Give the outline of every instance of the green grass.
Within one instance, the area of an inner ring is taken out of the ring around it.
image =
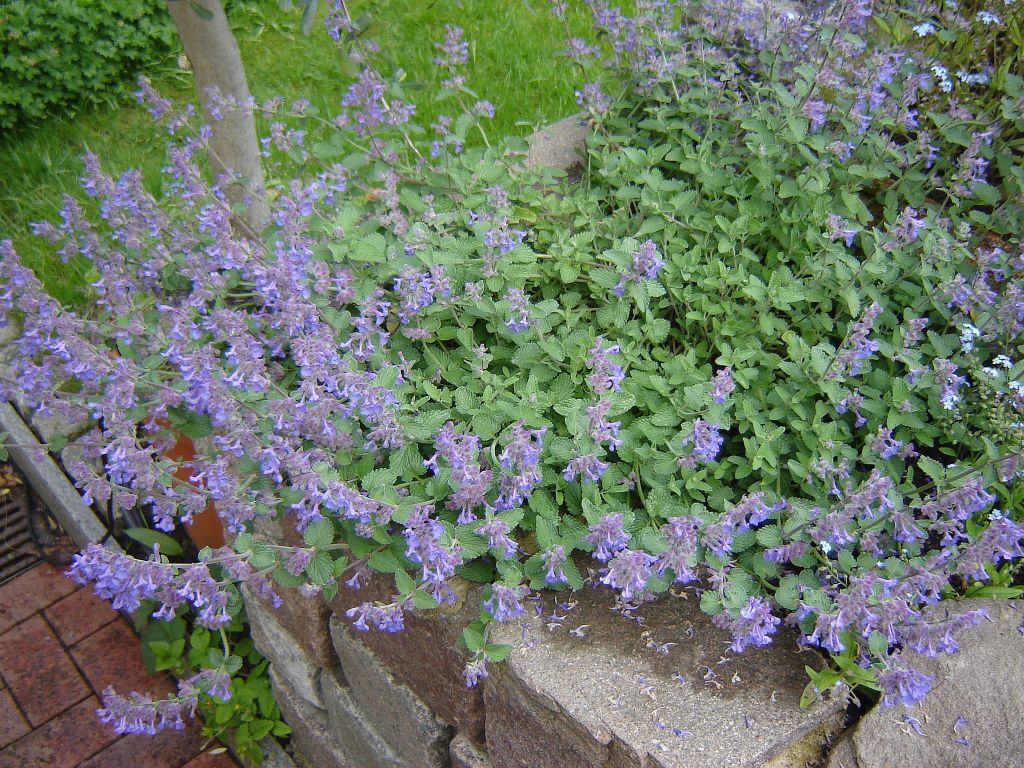
[[[497,107],[488,135],[528,134],[534,127],[576,110],[573,94],[577,76],[567,59],[556,55],[564,45],[565,32],[560,22],[548,13],[548,0],[349,0],[353,15],[367,14],[376,22],[373,33],[389,62],[406,73],[403,85],[417,105],[417,122],[427,127],[439,114],[456,110],[452,103],[433,100],[440,78],[432,63],[433,43],[443,38],[445,23],[462,26],[471,45],[467,85]],[[109,173],[140,167],[151,191],[158,191],[167,137],[144,110],[130,103],[116,109],[85,110],[41,124],[0,140],[0,238],[11,238],[24,263],[32,267],[53,296],[64,303],[80,303],[86,298],[83,277],[88,266],[83,260],[63,265],[48,244],[30,234],[29,222],[55,218],[64,194],[81,196],[78,179],[81,172],[80,157],[86,146],[98,155]],[[318,21],[308,38],[299,32],[299,13],[281,11],[274,0],[236,3],[231,15],[253,95],[259,100],[279,94],[290,100],[304,96],[328,114],[336,114],[341,96],[350,81],[342,57]],[[160,90],[180,100],[194,97],[190,75],[178,69],[174,57],[154,64],[149,75]],[[589,24],[581,10],[570,18],[571,33],[584,37]]]

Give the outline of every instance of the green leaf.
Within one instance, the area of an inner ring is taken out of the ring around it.
[[[325,586],[334,580],[334,562],[329,553],[321,551],[315,552],[309,564],[305,570],[312,582],[321,586]]]
[[[183,549],[179,542],[167,534],[162,532],[147,528],[132,527],[124,531],[127,536],[151,549],[154,545],[159,547],[161,553],[170,556],[179,556],[183,554]]]
[[[308,525],[303,534],[303,538],[307,547],[314,547],[321,549],[330,545],[334,542],[335,531],[333,522],[328,519],[322,519]]]

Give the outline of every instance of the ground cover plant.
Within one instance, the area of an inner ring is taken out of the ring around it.
[[[634,17],[595,0],[590,7],[602,45],[569,39],[570,55],[590,76],[577,95],[593,122],[583,183],[568,187],[551,171],[523,169],[523,145],[489,138],[490,104],[466,82],[467,45],[457,27],[447,29],[434,54],[451,114],[421,135],[402,79],[363,60],[336,116],[303,101],[258,104],[272,126],[264,149],[270,168],[302,167],[298,175],[268,174],[272,221],[259,241],[234,232],[229,202],[201,174],[202,130],[175,134],[163,199],[145,193],[137,173],[108,178],[94,155],[86,158],[85,188],[99,202],[100,218],[90,221],[70,199],[59,223],[36,228],[63,255],[85,254],[97,267],[93,312],[75,315],[55,303],[5,243],[3,308],[21,321],[19,378],[4,385],[48,409],[98,420],[103,474],[77,465],[85,498],[149,505],[158,526],[168,529],[213,502],[236,537],[232,549],[205,552],[198,564],[135,560],[91,546],[71,570],[122,608],[153,599],[162,618],[190,605],[210,630],[230,621],[240,579],[269,596],[277,585],[330,595],[374,571],[395,574],[395,599],[350,611],[356,629],[401,631],[404,613],[452,600],[454,578],[485,584],[480,616],[464,633],[470,686],[511,650],[488,641],[489,626],[523,617],[534,590],[608,587],[625,613],[673,587],[692,590],[737,651],[771,642],[783,622],[831,656],[832,666],[812,676],[808,697],[839,684],[879,691],[883,704],[920,701],[931,681],[905,662],[904,651],[954,652],[957,629],[981,620],[978,611],[947,618],[933,608],[944,596],[1018,596],[1016,569],[1024,541],[1019,477],[1022,448],[1021,139],[1024,82],[1008,71],[998,87],[975,81],[944,89],[936,54],[897,49],[867,3],[848,1],[784,12],[738,4],[640,3]],[[179,699],[153,704],[109,695],[125,729],[149,729],[180,714]],[[189,484],[158,451],[177,432],[207,441]],[[304,548],[267,543],[251,535],[254,522],[273,515],[303,531]],[[326,19],[345,41],[353,23],[340,8]],[[178,123],[170,104],[144,88],[155,114]]]
[[[475,87],[487,93],[496,110],[492,131],[497,136],[529,134],[533,127],[566,115],[574,106],[572,70],[558,53],[564,36],[563,23],[547,14],[546,0],[509,3],[498,0],[428,3],[357,0],[347,3],[353,14],[371,22],[371,33],[395,67],[403,70],[405,86],[418,93],[417,121],[426,128],[445,107],[432,99],[440,81],[431,63],[433,40],[443,37],[445,23],[460,23],[478,42],[470,52]],[[23,261],[31,266],[52,295],[65,304],[86,305],[89,263],[81,258],[66,264],[30,235],[30,222],[57,217],[65,193],[79,197],[87,207],[90,201],[80,193],[81,155],[87,149],[104,159],[104,168],[115,175],[132,168],[140,168],[145,189],[157,196],[162,193],[161,169],[166,162],[166,133],[129,94],[136,89],[128,81],[117,106],[85,105],[70,116],[62,112],[15,130],[0,130],[0,165],[10,170],[0,178],[0,236],[12,239]],[[307,36],[300,31],[301,8],[282,9],[276,0],[236,0],[225,5],[247,69],[250,88],[261,102],[278,94],[301,94],[326,114],[336,112],[342,84],[349,80],[353,70],[319,20]],[[158,91],[183,103],[194,98],[190,73],[178,67],[180,47],[175,38],[168,52],[139,62]],[[586,11],[581,6],[567,20],[574,35],[587,36],[590,27]],[[41,25],[36,17],[32,26],[45,38],[53,25]],[[154,3],[166,21],[164,2]],[[330,6],[320,2],[320,20]]]

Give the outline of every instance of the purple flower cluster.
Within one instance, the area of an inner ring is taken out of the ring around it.
[[[607,397],[602,397],[593,404],[587,407],[587,414],[589,425],[589,434],[592,440],[599,445],[608,444],[609,450],[614,451],[623,442],[617,437],[622,423],[618,421],[612,422],[607,420],[607,415],[611,407],[611,402]]]
[[[594,557],[601,561],[608,561],[614,553],[625,547],[630,540],[630,536],[623,527],[623,513],[607,513],[599,521],[591,525],[588,533],[583,540],[595,547]]]
[[[528,595],[528,588],[524,585],[512,586],[512,587],[497,583],[492,586],[490,598],[483,603],[485,608],[498,622],[509,622],[522,616],[524,612],[523,599]]]
[[[539,461],[542,449],[543,437],[547,430],[546,426],[533,430],[527,429],[521,420],[511,428],[511,439],[499,456],[500,466],[512,474],[502,474],[499,479],[498,494],[494,502],[495,509],[502,510],[511,509],[520,505],[527,499],[534,486],[540,481]]]
[[[399,298],[399,307],[398,311],[399,321],[403,324],[409,323],[413,317],[432,304],[440,297],[448,297],[452,294],[444,266],[433,267],[428,271],[418,271],[409,265],[401,269],[393,284],[393,290]]]
[[[693,445],[692,456],[702,462],[707,463],[715,460],[723,445],[724,439],[720,432],[720,427],[699,417],[694,423],[691,432],[682,439],[682,446]]]
[[[586,380],[589,387],[596,394],[600,394],[609,390],[619,390],[624,379],[624,373],[621,365],[611,360],[610,355],[619,355],[620,349],[617,344],[608,344],[606,347],[604,337],[598,337],[589,352],[586,362],[591,371]]]
[[[729,630],[732,637],[731,649],[739,654],[750,646],[765,646],[770,644],[781,620],[772,614],[770,601],[758,596],[751,596],[735,617],[731,616],[729,612],[722,612],[712,618],[713,623],[720,628]]]
[[[718,404],[724,404],[727,398],[735,390],[735,384],[732,377],[732,368],[729,366],[718,371],[712,380],[712,401]]]
[[[406,556],[413,562],[422,566],[422,582],[430,587],[432,596],[440,602],[449,602],[455,599],[448,582],[457,568],[463,562],[461,546],[456,542],[446,545],[441,542],[446,534],[444,524],[439,520],[433,517],[434,507],[432,503],[424,503],[416,506],[407,519],[403,533],[406,543]]]
[[[826,377],[830,379],[841,379],[847,376],[855,376],[861,371],[862,361],[872,356],[879,348],[878,342],[868,338],[875,320],[882,313],[882,307],[877,303],[872,303],[864,311],[861,316],[849,329],[845,343],[836,356]]]
[[[453,422],[447,422],[439,431],[435,438],[435,454],[423,462],[424,466],[435,475],[439,474],[438,458],[446,461],[451,469],[451,477],[456,486],[446,504],[448,508],[459,512],[459,523],[466,523],[475,519],[475,511],[486,504],[485,497],[493,477],[492,469],[486,469],[480,464],[481,451],[480,440],[477,436],[456,432]]]
[[[215,630],[229,622],[228,604],[229,594],[211,574],[205,563],[178,565],[161,563],[156,560],[138,560],[123,554],[114,552],[96,544],[89,544],[82,552],[75,556],[67,574],[82,586],[92,583],[97,596],[109,601],[116,610],[135,611],[145,599],[157,602],[161,606],[152,616],[167,620],[174,618],[178,607],[187,604],[197,611],[199,624]]]
[[[597,483],[608,468],[608,463],[602,461],[594,454],[585,454],[572,458],[563,472],[563,477],[569,483],[579,476],[584,483]]]
[[[601,583],[618,590],[624,600],[631,601],[636,597],[644,593],[647,584],[652,574],[653,566],[658,558],[640,550],[621,549],[614,556],[609,563],[607,571],[601,579]]]
[[[651,240],[646,240],[632,255],[632,264],[630,270],[620,274],[619,282],[613,289],[614,295],[621,297],[625,295],[625,287],[628,282],[638,282],[643,279],[655,279],[665,263],[659,255],[656,244]]]

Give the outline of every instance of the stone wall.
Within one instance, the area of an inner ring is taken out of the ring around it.
[[[608,590],[586,589],[577,595],[549,595],[537,604],[538,615],[525,623],[499,628],[495,641],[513,643],[518,649],[475,688],[466,688],[461,673],[466,657],[454,644],[460,630],[478,610],[477,593],[471,588],[453,610],[411,613],[404,633],[356,632],[343,612],[364,599],[389,598],[394,589],[389,576],[372,575],[358,592],[345,589],[328,605],[290,591],[282,595],[285,604],[276,610],[250,593],[246,600],[256,645],[271,661],[274,692],[293,733],[293,744],[313,768],[641,768],[764,766],[801,768],[821,759],[823,742],[842,727],[842,702],[825,700],[803,710],[798,702],[806,680],[804,664],[820,665],[820,656],[797,648],[794,635],[782,632],[774,645],[736,655],[728,651],[729,634],[713,627],[693,600],[670,596],[641,609],[642,624],[614,614]]]

